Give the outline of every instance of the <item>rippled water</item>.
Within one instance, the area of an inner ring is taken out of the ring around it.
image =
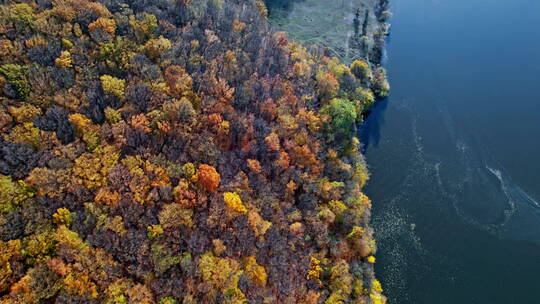
[[[372,175],[367,191],[374,203],[373,220],[379,242],[378,274],[392,303],[540,303],[540,95],[540,31],[538,26],[540,1],[464,0],[446,1],[424,0],[394,0],[392,37],[389,42],[387,64],[392,90],[391,97],[376,107],[364,126],[361,135],[367,145],[366,154]]]
[[[494,304],[540,303],[540,26],[540,0],[392,0],[394,13],[386,63],[392,88],[391,97],[376,106],[360,132],[372,175],[366,190],[373,201],[373,225],[376,230],[379,247],[376,270],[391,303],[468,303]],[[290,5],[287,10],[299,9]]]

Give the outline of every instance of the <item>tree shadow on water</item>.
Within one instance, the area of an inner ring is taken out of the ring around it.
[[[380,141],[380,131],[385,122],[385,117],[384,117],[388,104],[388,98],[383,98],[385,99],[379,101],[374,105],[370,111],[365,114],[364,122],[360,126],[358,132],[358,136],[362,144],[362,148],[361,149],[362,153],[365,153],[370,145],[377,147]]]
[[[305,0],[264,0],[265,3],[269,11],[269,14],[271,18],[273,14],[279,14],[283,16],[281,17],[287,17],[288,15],[292,10],[295,3],[299,2],[303,2]]]

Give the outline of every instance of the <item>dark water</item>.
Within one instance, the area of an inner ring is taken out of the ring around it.
[[[366,154],[372,176],[366,191],[374,202],[373,221],[379,243],[378,262],[376,269],[391,303],[505,303],[540,303],[540,7],[540,1],[524,0],[393,0],[392,36],[389,41],[387,63],[392,91],[390,99],[379,104],[368,119],[361,134],[367,146]]]
[[[540,302],[540,0],[392,0],[394,14],[386,64],[392,89],[389,99],[378,104],[360,132],[372,176],[366,190],[373,201],[373,221],[379,246],[376,269],[390,303],[441,303],[524,304]],[[301,4],[285,8],[290,10]]]

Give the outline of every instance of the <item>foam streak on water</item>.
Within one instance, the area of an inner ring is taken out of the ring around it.
[[[435,271],[430,265],[445,265],[449,282],[458,285],[463,272],[452,259],[432,247],[433,240],[427,239],[423,235],[431,230],[441,232],[436,222],[428,220],[424,216],[438,216],[454,212],[456,218],[467,226],[485,232],[499,239],[536,241],[540,240],[538,233],[530,233],[540,230],[540,216],[532,217],[529,209],[533,208],[538,215],[540,210],[538,202],[513,182],[509,175],[499,166],[489,166],[485,163],[497,164],[494,154],[490,153],[489,145],[470,132],[465,132],[454,121],[444,100],[439,100],[433,105],[438,109],[432,119],[443,122],[443,136],[447,139],[445,143],[446,156],[435,154],[427,144],[431,139],[425,128],[428,119],[417,109],[415,99],[393,99],[392,109],[407,119],[400,118],[400,129],[408,129],[409,138],[402,133],[398,138],[386,138],[378,149],[394,149],[395,153],[390,153],[391,157],[403,154],[408,155],[407,164],[407,173],[401,181],[385,191],[383,196],[373,195],[368,184],[368,193],[376,203],[373,221],[384,264],[385,283],[406,303],[414,303],[403,277],[411,277],[409,281],[424,280],[409,272],[428,273]],[[386,174],[373,176],[374,182],[384,184],[390,171],[385,170]],[[367,153],[368,163],[385,163],[377,159],[380,155]],[[491,212],[475,212],[474,204],[481,204]],[[426,215],[419,216],[414,213],[423,212],[417,208],[426,208]],[[472,190],[483,194],[480,198],[473,196]],[[442,237],[442,234],[427,237]],[[392,143],[392,147],[384,146]],[[392,164],[384,164],[391,168]]]

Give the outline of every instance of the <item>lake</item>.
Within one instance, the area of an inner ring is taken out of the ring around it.
[[[392,30],[388,42],[385,63],[392,90],[389,98],[377,104],[362,126],[359,135],[363,143],[371,175],[366,191],[373,201],[372,220],[378,242],[376,270],[390,303],[446,303],[451,304],[540,303],[540,38],[540,0],[457,0],[451,1],[429,0],[392,0]],[[330,8],[349,10],[346,5]],[[290,5],[287,10],[296,10],[295,5]]]

